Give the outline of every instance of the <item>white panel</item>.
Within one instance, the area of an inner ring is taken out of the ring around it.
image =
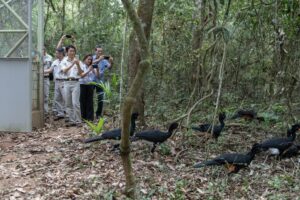
[[[31,93],[32,90],[31,85],[31,66],[28,59],[0,59],[0,131],[27,132],[31,131],[32,122],[31,119],[32,110]]]

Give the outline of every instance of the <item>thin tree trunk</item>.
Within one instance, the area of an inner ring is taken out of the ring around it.
[[[142,23],[137,14],[130,0],[122,0],[123,5],[127,12],[130,20],[133,24],[134,29],[136,34],[140,49],[140,53],[141,59],[138,66],[136,75],[130,87],[127,95],[125,98],[122,111],[122,127],[121,150],[121,156],[125,175],[126,181],[126,195],[130,198],[137,199],[136,185],[134,176],[132,172],[132,168],[130,154],[129,128],[130,122],[130,118],[133,107],[136,101],[136,98],[138,94],[142,84],[147,71],[150,66],[149,44],[144,31]]]
[[[131,33],[129,41],[129,56],[128,61],[129,83],[129,87],[130,87],[133,81],[135,76],[136,76],[138,65],[141,60],[140,52],[139,48],[139,44],[137,40],[135,31],[133,30]],[[150,35],[151,26],[155,0],[141,0],[139,1],[138,10],[138,15],[144,28],[144,32],[147,40],[149,41]],[[144,93],[144,85],[142,85],[141,88],[140,92],[138,93],[137,100],[135,104],[133,109],[134,111],[139,113],[139,119],[141,123],[141,124],[145,124],[144,115],[145,106]]]

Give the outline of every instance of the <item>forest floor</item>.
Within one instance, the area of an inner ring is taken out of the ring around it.
[[[277,135],[285,135],[285,132],[275,131],[276,127],[261,130],[256,122],[249,123],[241,121],[227,124],[226,129],[217,143],[211,140],[204,144],[201,137],[194,135],[186,136],[186,129],[178,129],[172,138],[158,148],[154,154],[150,154],[150,145],[139,141],[132,144],[132,158],[134,171],[142,199],[268,199],[299,199],[300,189],[300,168],[299,157],[280,161],[273,158],[266,159],[265,155],[259,154],[248,168],[241,170],[238,174],[228,175],[224,167],[212,167],[197,169],[192,167],[195,162],[202,161],[225,152],[244,152],[249,150],[253,143]],[[83,144],[82,139],[87,138],[89,133],[88,127],[74,128],[65,128],[59,123],[50,124],[46,128],[30,133],[0,133],[0,199],[126,199],[123,193],[125,184],[119,151],[112,151],[112,142],[104,141],[93,144]],[[116,127],[119,125],[110,122],[109,127]],[[155,127],[163,130],[167,127]]]

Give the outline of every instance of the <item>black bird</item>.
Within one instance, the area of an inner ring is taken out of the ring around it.
[[[253,120],[255,119],[259,121],[259,122],[264,121],[264,117],[260,117],[256,115],[258,114],[253,110],[238,110],[231,118],[231,119],[244,118],[246,120]]]
[[[296,156],[300,154],[300,144],[294,144],[287,149],[281,154],[281,158],[290,158]]]
[[[178,123],[174,122],[169,127],[168,132],[163,132],[159,130],[148,130],[139,132],[134,135],[131,139],[131,141],[141,140],[145,140],[153,143],[153,148],[152,146],[151,152],[153,153],[157,145],[162,143],[166,141],[172,135],[174,130],[178,127]]]
[[[259,144],[260,149],[264,151],[271,151],[271,154],[274,155],[281,157],[284,152],[293,145],[294,141],[296,137],[296,133],[299,129],[300,131],[300,124],[294,124],[287,132],[287,136],[289,137],[281,138],[272,138],[263,142]]]
[[[220,125],[214,125],[213,132],[212,130],[213,135],[212,136],[217,140],[221,133],[225,125],[224,121],[226,117],[226,114],[224,113],[220,113],[219,115],[219,119]],[[212,124],[202,124],[197,127],[195,126],[190,127],[192,128],[192,129],[197,131],[211,133]]]
[[[236,153],[229,153],[223,154],[211,160],[204,162],[196,163],[194,166],[194,168],[199,168],[209,166],[220,165],[224,165],[228,170],[230,175],[232,173],[237,173],[240,169],[248,166],[254,158],[256,153],[258,153],[259,149],[259,144],[257,143],[253,145],[251,150],[246,154]]]
[[[102,135],[89,138],[84,141],[84,143],[89,143],[102,140],[120,140],[121,138],[121,129],[119,128],[104,132]],[[130,136],[132,136],[134,134],[136,126],[135,122],[138,116],[138,113],[132,113],[131,118],[130,132]]]

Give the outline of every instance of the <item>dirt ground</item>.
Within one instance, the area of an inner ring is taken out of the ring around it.
[[[200,169],[193,169],[193,163],[202,161],[225,152],[247,152],[253,143],[277,135],[284,135],[283,130],[272,133],[258,128],[257,124],[242,123],[243,127],[233,123],[226,128],[218,142],[210,141],[204,144],[201,137],[194,135],[186,136],[186,130],[178,129],[175,135],[163,145],[158,148],[154,154],[150,154],[150,145],[139,141],[132,145],[132,159],[141,199],[259,199],[300,199],[300,168],[299,157],[280,161],[273,158],[266,159],[265,155],[259,154],[248,168],[241,170],[240,173],[228,176],[226,170],[222,167],[211,167]],[[80,128],[64,128],[62,124],[56,123],[45,128],[31,133],[0,133],[0,199],[118,199],[126,199],[123,193],[125,181],[118,151],[112,151],[112,142],[104,141],[93,144],[82,144],[82,139],[88,137],[89,130],[85,126]],[[163,130],[167,127],[158,127]],[[272,131],[276,130],[275,126]]]

